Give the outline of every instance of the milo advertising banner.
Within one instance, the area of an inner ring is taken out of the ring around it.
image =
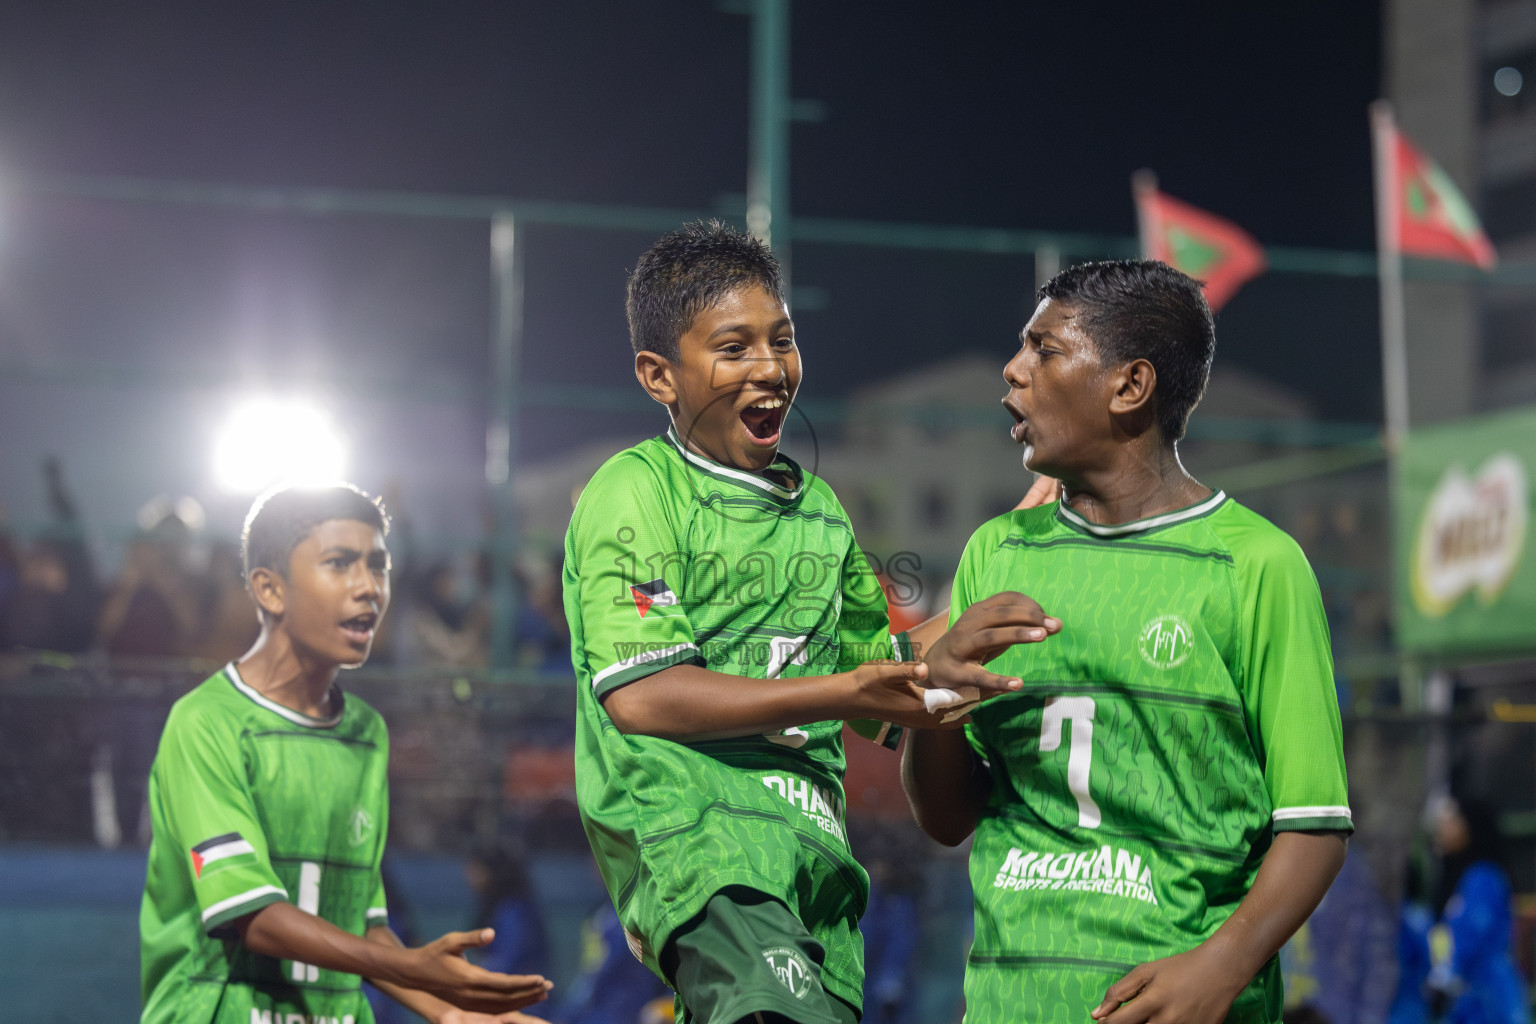
[[[1480,653],[1536,652],[1536,557],[1528,536],[1536,471],[1536,408],[1412,431],[1398,465],[1394,506],[1397,523],[1397,601],[1400,644],[1414,653],[1474,656]]]

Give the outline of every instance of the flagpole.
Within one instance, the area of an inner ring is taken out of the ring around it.
[[[1390,503],[1398,499],[1397,480],[1409,427],[1409,390],[1400,226],[1398,222],[1400,187],[1397,177],[1396,128],[1391,105],[1385,100],[1377,100],[1370,107],[1374,163],[1374,172],[1385,430]],[[1419,711],[1424,705],[1422,675],[1415,660],[1403,653],[1398,645],[1398,680],[1400,700],[1405,711]],[[1399,626],[1395,596],[1401,585],[1398,554],[1404,541],[1395,508],[1391,517],[1391,549],[1389,563],[1394,599],[1391,603],[1394,632]]]
[[[1153,241],[1157,233],[1158,225],[1152,223],[1156,215],[1152,210],[1153,203],[1145,201],[1155,195],[1159,183],[1155,172],[1145,167],[1134,172],[1131,177],[1134,204],[1137,212],[1138,233],[1142,258],[1151,260],[1154,249]]]
[[[1399,189],[1396,179],[1396,129],[1390,103],[1379,99],[1370,106],[1373,141],[1378,268],[1386,447],[1390,457],[1398,457],[1409,428],[1409,387],[1401,251],[1398,232],[1396,203]]]

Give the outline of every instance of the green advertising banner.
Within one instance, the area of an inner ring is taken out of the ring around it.
[[[1398,636],[1403,649],[1417,654],[1464,657],[1536,651],[1536,554],[1531,553],[1526,530],[1532,511],[1531,481],[1536,472],[1536,409],[1525,409],[1412,431],[1396,469],[1395,494]]]

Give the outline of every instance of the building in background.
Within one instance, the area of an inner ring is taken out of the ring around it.
[[[1536,0],[1388,0],[1384,7],[1384,90],[1404,131],[1442,166],[1474,202],[1503,263],[1536,263]],[[1409,355],[1411,420],[1415,425],[1439,422],[1480,411],[1536,402],[1536,289],[1414,280],[1407,283],[1405,300]]]
[[[1477,138],[1476,171],[1484,223],[1504,261],[1536,264],[1536,0],[1503,0],[1477,5],[1476,62],[1472,69]],[[1536,402],[1536,289],[1483,289],[1481,307],[1481,369],[1484,380],[1482,396],[1485,407],[1499,407]]]

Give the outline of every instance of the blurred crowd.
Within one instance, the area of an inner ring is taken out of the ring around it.
[[[211,536],[195,499],[154,497],[139,511],[136,534],[125,544],[115,574],[105,574],[57,460],[43,466],[50,508],[49,521],[22,536],[9,525],[0,506],[0,651],[47,651],[74,655],[96,652],[112,657],[184,658],[217,664],[242,656],[258,633],[254,609],[244,588],[237,539]],[[492,565],[487,543],[443,552],[418,542],[405,504],[397,494],[385,496],[392,519],[392,606],[381,627],[369,664],[378,667],[487,667],[491,645]],[[1300,501],[1265,511],[1288,529],[1305,548],[1322,585],[1339,670],[1341,706],[1347,711],[1367,695],[1346,676],[1352,657],[1390,650],[1390,600],[1386,588],[1383,513],[1374,502],[1346,492],[1329,501]],[[562,675],[570,673],[568,639],[561,599],[561,553],[555,541],[523,545],[511,567],[517,608],[514,645],[519,669]],[[934,597],[911,605],[893,600],[893,622],[902,628],[947,603],[947,580],[934,577],[916,592]]]
[[[72,655],[98,653],[115,658],[181,658],[218,664],[241,657],[259,633],[255,610],[244,586],[238,541],[206,536],[202,509],[193,498],[154,498],[139,511],[137,532],[128,542],[115,575],[103,574],[59,462],[50,459],[43,467],[50,509],[49,521],[26,538],[13,531],[0,508],[0,651],[53,652]],[[413,543],[409,521],[390,501],[394,524],[390,545],[394,561],[392,611],[385,618],[370,662],[377,666],[485,667],[490,647],[491,564],[484,550],[445,556],[426,553]],[[546,673],[569,673],[568,635],[561,605],[558,557],[525,549],[511,569],[518,598],[516,634],[519,667]]]

